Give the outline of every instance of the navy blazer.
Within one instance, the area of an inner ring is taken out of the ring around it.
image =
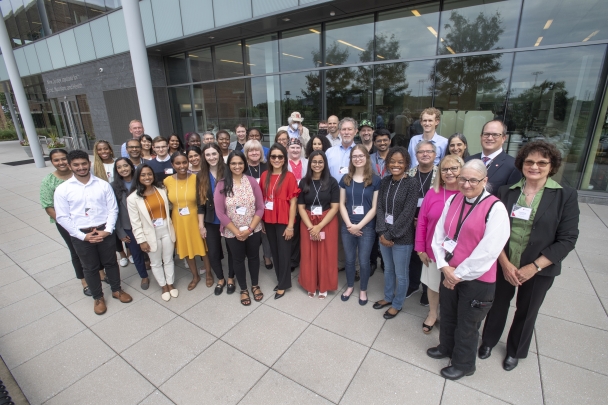
[[[491,193],[496,196],[500,187],[504,185],[512,185],[518,182],[522,176],[521,172],[514,166],[515,159],[511,156],[502,151],[490,164],[488,167],[488,183],[492,186]],[[481,159],[481,153],[478,153],[467,158],[466,161],[474,159]]]
[[[520,268],[531,263],[542,255],[548,258],[553,264],[541,270],[537,275],[544,276],[558,276],[561,272],[561,262],[574,249],[579,233],[578,224],[580,214],[576,190],[568,187],[559,189],[545,188],[533,221],[528,244],[522,253],[520,264]],[[521,192],[521,188],[511,189],[507,186],[502,186],[498,193],[498,197],[505,205],[510,213],[513,206],[519,198]],[[504,250],[509,258],[508,241]],[[511,225],[514,219],[510,217]]]

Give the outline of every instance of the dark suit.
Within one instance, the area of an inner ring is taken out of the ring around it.
[[[521,179],[522,175],[520,171],[514,166],[515,160],[514,158],[503,151],[493,159],[488,167],[488,183],[492,186],[491,193],[496,196],[500,187],[504,185],[513,185]],[[474,159],[481,159],[481,153],[478,153],[467,158],[466,161]]]
[[[516,310],[507,341],[507,355],[517,358],[525,358],[528,352],[537,315],[547,292],[552,285],[555,277],[561,273],[561,262],[574,248],[578,235],[579,209],[576,190],[569,188],[554,189],[545,188],[533,221],[527,246],[523,251],[520,262],[520,268],[531,263],[541,256],[546,256],[553,264],[543,269],[519,287],[516,300]],[[483,344],[493,348],[498,342],[505,326],[511,300],[517,289],[505,279],[500,264],[498,266],[495,297],[493,305],[487,316],[482,337]],[[520,195],[521,188],[511,189],[507,186],[502,186],[498,192],[498,196],[510,212]],[[507,242],[504,251],[509,256],[509,242]],[[515,220],[511,217],[511,223]]]

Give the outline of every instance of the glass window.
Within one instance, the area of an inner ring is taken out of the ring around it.
[[[445,0],[441,18],[439,54],[459,53],[509,48],[514,47],[522,0]]]
[[[608,13],[608,2],[604,0],[589,0],[582,2],[550,2],[542,0],[525,0],[523,9],[521,25],[518,42],[518,47],[525,47],[577,42],[585,42],[591,40],[602,40],[608,38],[608,32],[606,28],[606,17]]]
[[[69,8],[72,19],[74,25],[79,24],[88,20],[87,9],[83,2],[69,2]]]
[[[122,3],[120,2],[123,0],[105,0],[105,4],[107,9],[109,10],[113,10],[117,8],[122,7]]]
[[[25,0],[24,3],[28,19],[30,23],[31,35],[33,41],[41,38],[45,36],[42,24],[38,7],[36,0]]]
[[[217,79],[234,77],[239,76],[243,76],[243,59],[241,41],[215,47],[215,74]]]
[[[431,56],[436,54],[437,40],[436,34],[439,29],[439,2],[433,4],[388,11],[379,13],[375,33],[376,48],[374,58],[379,61],[385,60],[424,56]]]
[[[206,131],[211,131],[215,134],[220,129],[217,112],[216,94],[215,89],[215,84],[211,83],[207,83],[205,84],[198,84],[193,86],[195,115],[197,131],[200,135]]]
[[[89,19],[95,18],[100,15],[106,12],[106,8],[105,5],[104,0],[86,0],[86,4],[87,12]]]
[[[188,54],[192,78],[192,81],[195,82],[213,80],[214,77],[213,72],[213,68],[211,52],[211,48],[207,48],[201,50],[189,52]]]
[[[370,98],[370,94],[372,87],[372,68],[365,66],[360,67],[332,69],[324,71],[325,80],[327,111],[327,116],[334,115],[341,117],[351,117],[359,121],[363,119],[372,119],[372,104]]]
[[[275,34],[271,34],[265,36],[246,40],[245,56],[246,60],[245,70],[247,75],[256,75],[277,72],[279,71],[278,52],[278,36]]]
[[[176,54],[178,55],[173,55],[166,58],[167,68],[167,80],[169,85],[179,84],[184,83],[188,83],[190,80],[188,76],[188,67],[187,69],[185,54]]]
[[[263,142],[267,145],[272,144],[280,122],[280,85],[278,76],[267,76],[265,77],[256,77],[247,80],[248,116],[248,128],[258,128],[263,136]]]
[[[2,14],[4,18],[8,33],[10,39],[13,47],[14,48],[23,44],[20,36],[12,9],[11,3],[6,1],[0,1],[0,7]]]
[[[608,97],[604,97],[604,103],[599,114],[600,120],[592,144],[589,160],[587,164],[581,187],[582,190],[599,191],[605,192],[608,191],[608,113],[607,109],[608,105]]]
[[[185,86],[183,87],[173,87],[168,89],[171,103],[173,123],[173,126],[177,134],[182,135],[186,133],[194,131],[194,126],[190,93],[190,86]]]
[[[321,50],[321,25],[310,26],[312,27],[283,32],[280,41],[280,71],[286,71],[319,67],[322,65]]]
[[[318,127],[318,122],[321,118],[321,94],[320,77],[319,72],[305,72],[299,73],[281,75],[281,109],[283,120],[281,125],[287,125],[287,119],[294,110],[300,112],[304,119],[304,126],[314,131]]]
[[[226,129],[233,134],[234,127],[240,123],[246,123],[247,117],[247,107],[245,89],[245,84],[244,80],[233,80],[216,83],[217,104],[219,120],[219,125],[220,129]]]
[[[331,66],[364,62],[369,62],[374,60],[373,52],[374,44],[374,19],[373,15],[369,15],[326,24],[325,39],[325,66]]]
[[[11,2],[13,10],[17,27],[21,35],[22,43],[26,44],[32,41],[32,36],[30,27],[26,12],[24,7],[23,0],[15,0]]]
[[[53,32],[58,32],[71,27],[74,23],[71,17],[69,7],[67,2],[56,0],[45,0],[45,5],[47,8],[47,13],[51,27]]]
[[[592,114],[597,94],[602,61],[606,50],[606,45],[589,46],[516,53],[508,109],[507,122],[511,140],[508,150],[513,156],[521,144],[536,139],[544,139],[556,145],[562,153],[563,161],[561,168],[554,178],[559,182],[577,188],[582,170],[586,145],[589,132],[593,125]]]
[[[437,132],[446,138],[457,132],[462,133],[467,137],[469,154],[481,152],[480,135],[483,126],[486,122],[495,118],[503,119],[509,77],[512,64],[513,54],[493,54],[491,55],[444,59],[438,60],[434,71],[431,76],[435,83],[435,107],[442,111],[442,116]]]

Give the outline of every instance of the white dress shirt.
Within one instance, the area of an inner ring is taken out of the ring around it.
[[[98,178],[91,174],[88,182],[84,184],[74,176],[60,185],[56,190],[54,196],[54,202],[57,222],[73,237],[83,240],[86,235],[79,229],[95,227],[106,223],[105,231],[112,233],[114,229],[118,214],[118,208],[115,195],[110,184]]]
[[[490,211],[486,225],[484,236],[468,258],[463,261],[456,269],[454,274],[461,279],[467,281],[474,280],[480,277],[489,270],[496,260],[503,249],[510,235],[510,227],[509,216],[504,205],[500,202],[493,205]],[[446,235],[444,224],[449,208],[454,196],[447,200],[440,218],[436,226],[432,242],[432,248],[435,256],[438,269],[449,265],[444,258],[446,253],[445,249],[441,246],[445,239]],[[484,191],[482,199],[489,195],[488,191]],[[467,202],[473,203],[475,201],[467,199]]]
[[[335,138],[330,134],[326,135],[326,137],[330,142],[331,146],[337,146],[341,144],[342,142],[342,140],[341,135],[337,134],[339,135]]]
[[[500,148],[498,150],[494,152],[489,155],[485,155],[482,150],[480,158],[483,162],[483,158],[486,157],[490,158],[490,160],[485,164],[486,166],[487,167],[503,150],[504,149]]]

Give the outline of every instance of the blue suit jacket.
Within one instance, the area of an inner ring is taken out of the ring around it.
[[[504,185],[510,185],[514,184],[520,180],[523,174],[514,166],[515,159],[503,151],[492,161],[488,167],[488,181],[492,188],[491,193],[496,196],[500,187]],[[473,155],[466,159],[468,161],[474,159],[481,159],[481,153]]]

